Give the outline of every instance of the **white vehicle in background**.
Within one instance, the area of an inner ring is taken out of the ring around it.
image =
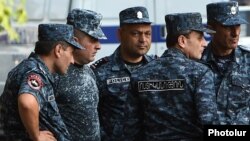
[[[206,23],[206,4],[213,2],[226,1],[228,0],[155,0],[26,0],[26,8],[28,15],[28,20],[26,24],[20,26],[13,24],[20,36],[20,41],[16,42],[11,41],[8,39],[6,34],[0,33],[0,94],[1,96],[8,72],[22,60],[27,57],[33,49],[34,45],[37,40],[37,26],[41,23],[66,23],[66,18],[69,11],[74,8],[88,9],[96,11],[103,15],[102,26],[104,32],[108,38],[108,40],[101,40],[102,49],[97,53],[96,60],[109,55],[118,47],[119,43],[116,35],[116,31],[119,26],[119,12],[126,8],[136,6],[143,6],[147,8],[149,13],[150,19],[152,22],[152,43],[151,48],[148,54],[156,54],[160,56],[166,48],[165,39],[166,35],[165,24],[165,15],[171,13],[194,12],[200,12],[203,18],[203,22]],[[250,29],[248,26],[242,25],[242,43],[249,44],[249,39],[245,40],[250,34]],[[249,21],[250,12],[249,6],[242,6],[242,14]],[[209,40],[209,36],[205,37]]]

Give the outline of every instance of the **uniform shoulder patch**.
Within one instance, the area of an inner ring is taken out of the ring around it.
[[[41,77],[37,74],[31,74],[29,75],[28,76],[27,81],[29,86],[33,89],[38,90],[40,90],[42,88],[43,84]]]
[[[102,58],[97,61],[90,66],[90,68],[94,70],[94,69],[98,68],[102,65],[107,63],[108,61],[109,63],[109,58],[107,57],[103,57],[105,58]]]
[[[243,50],[250,52],[250,47],[239,45],[239,47]]]

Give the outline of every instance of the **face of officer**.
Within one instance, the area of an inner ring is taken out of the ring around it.
[[[56,59],[54,67],[55,72],[61,74],[66,74],[69,66],[72,62],[73,65],[74,61],[73,56],[74,48],[68,44],[57,44],[55,48],[55,54],[57,55],[55,55],[57,59]]]
[[[74,53],[74,59],[76,64],[82,65],[87,64],[95,60],[95,58],[97,51],[101,49],[100,43],[98,39],[92,37],[78,30],[76,34],[77,40],[78,43],[86,49],[80,50],[75,50]]]
[[[203,32],[192,31],[187,35],[180,35],[178,39],[179,44],[181,47],[181,49],[188,58],[193,59],[201,59],[202,55],[203,52],[206,45],[206,41],[204,37]]]
[[[217,47],[213,49],[217,50],[214,52],[216,53],[217,51],[218,55],[224,56],[225,55],[229,55],[232,51],[233,50],[238,46],[239,37],[240,33],[241,30],[240,25],[225,26],[219,23],[214,23],[210,26],[214,31],[215,29],[216,33],[212,35],[212,44]]]
[[[123,59],[129,62],[134,63],[141,61],[143,55],[147,53],[150,48],[151,44],[151,25],[149,24],[123,24],[118,31],[118,35],[121,45],[121,54]]]

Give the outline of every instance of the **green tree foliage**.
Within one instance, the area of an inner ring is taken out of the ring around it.
[[[12,40],[18,40],[19,38],[18,34],[16,32],[12,26],[12,23],[13,21],[19,24],[22,24],[26,22],[27,20],[27,14],[25,8],[26,0],[0,0],[0,25],[1,29],[0,30],[5,30],[7,33],[11,41]]]

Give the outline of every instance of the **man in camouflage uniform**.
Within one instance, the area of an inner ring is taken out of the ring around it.
[[[93,11],[87,10],[73,9],[68,15],[67,20],[67,24],[73,25],[75,29],[76,40],[86,49],[82,50],[76,50],[74,53],[74,57],[75,63],[70,66],[67,75],[63,76],[57,76],[55,84],[56,84],[56,99],[60,112],[69,132],[72,136],[72,141],[100,141],[100,126],[98,114],[97,109],[99,99],[95,76],[93,72],[87,64],[95,59],[95,55],[100,48],[99,39],[106,39],[106,37],[102,31],[100,27],[100,22],[102,18],[102,15]]]
[[[0,99],[0,103],[1,111],[0,109],[1,120],[3,127],[5,141],[12,141],[19,140],[17,141],[28,140],[44,140],[48,141],[53,140],[65,141],[70,140],[70,136],[58,110],[54,95],[53,86],[53,80],[52,73],[58,73],[65,74],[70,63],[73,63],[73,52],[75,48],[81,49],[82,47],[73,39],[73,27],[69,25],[59,24],[40,24],[38,28],[38,35],[39,41],[36,42],[35,53],[31,53],[29,57],[9,72],[4,91]]]
[[[200,13],[179,13],[177,14],[170,14],[165,16],[167,31],[167,40],[166,40],[168,48],[159,59],[154,60],[136,71],[136,72],[132,74],[132,88],[134,99],[139,101],[144,116],[142,120],[144,121],[143,125],[145,137],[142,141],[165,141],[169,140],[188,141],[201,141],[203,136],[202,132],[204,124],[212,124],[216,123],[216,111],[217,111],[213,77],[212,71],[206,66],[191,59],[200,59],[206,43],[202,32],[215,32],[202,26],[202,21]]]
[[[132,101],[129,97],[129,86],[131,73],[138,68],[146,64],[154,58],[145,54],[150,50],[151,40],[151,23],[149,20],[147,9],[144,7],[132,7],[123,10],[119,13],[120,23],[120,27],[118,30],[118,36],[120,40],[120,45],[112,55],[101,59],[92,65],[97,78],[97,82],[99,90],[99,107],[100,120],[102,132],[102,140],[107,141],[125,141],[125,140],[129,141],[140,140],[140,136],[138,128],[138,117],[137,119],[138,110],[135,106],[135,101]]]
[[[218,109],[220,120],[220,124],[238,124],[249,125],[250,113],[250,71],[250,57],[249,48],[242,46],[238,45],[239,38],[240,34],[240,24],[248,24],[245,20],[241,18],[239,14],[238,3],[233,1],[231,2],[226,2],[212,3],[207,5],[207,16],[208,26],[212,29],[216,31],[216,33],[212,35],[212,39],[208,46],[204,52],[202,59],[209,64],[210,64],[212,69],[215,74],[215,82],[217,97]]]

